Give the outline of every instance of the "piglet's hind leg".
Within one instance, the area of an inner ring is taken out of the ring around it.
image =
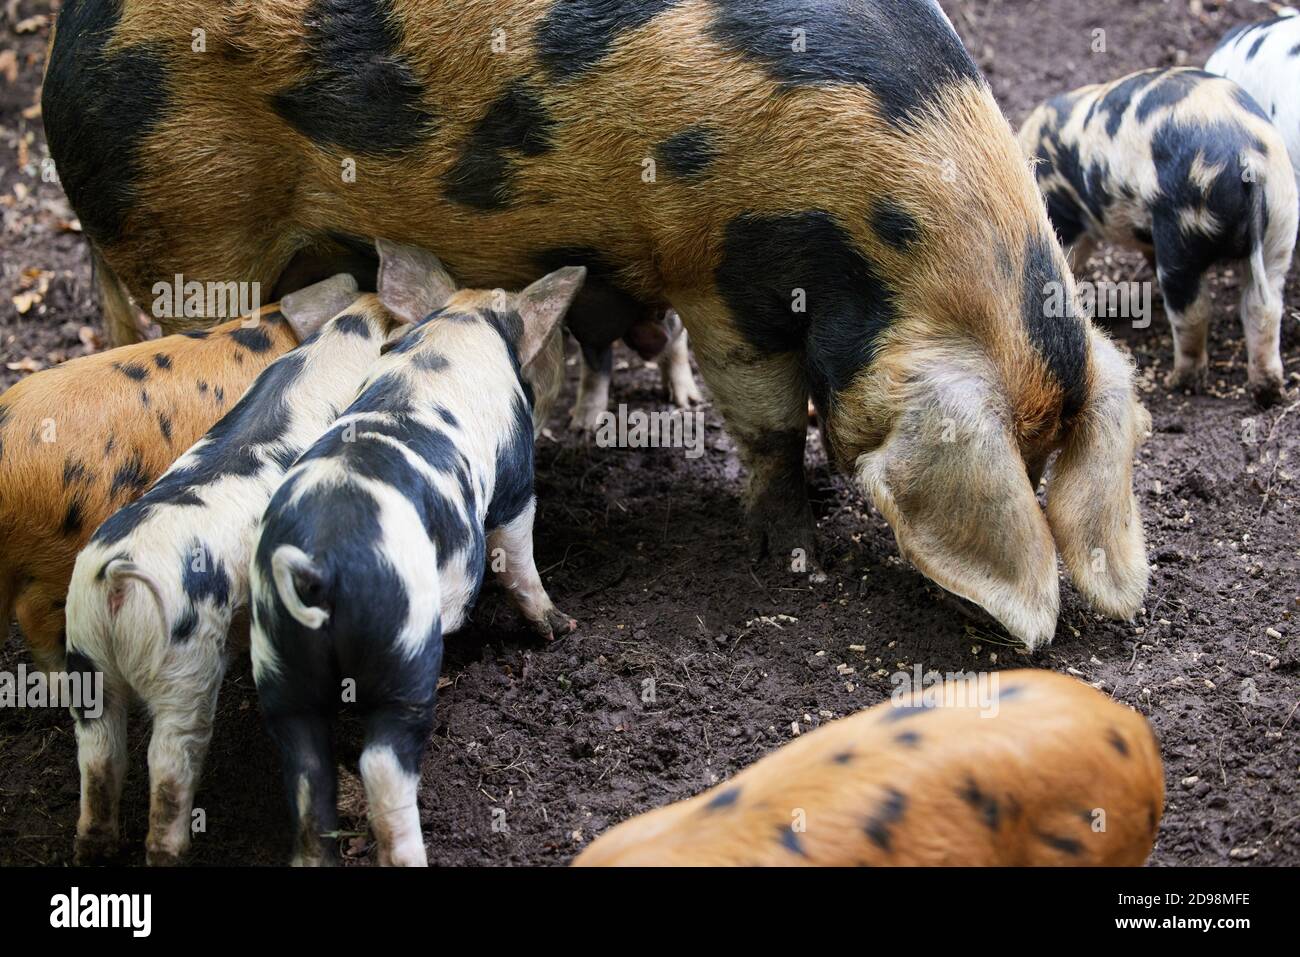
[[[285,788],[289,800],[293,831],[293,849],[291,861],[292,866],[319,866],[337,864],[334,835],[337,831],[337,785],[329,716],[313,714],[267,714],[265,718],[267,730],[276,742],[281,756]]]
[[[88,864],[109,856],[117,849],[120,800],[127,766],[127,725],[126,698],[121,693],[113,693],[104,704],[102,714],[95,718],[81,718],[76,721],[76,734],[81,781],[80,813],[75,841],[75,860],[77,864]]]
[[[150,782],[150,815],[146,849],[147,863],[151,866],[173,866],[179,863],[191,844],[193,804],[205,757],[211,740],[218,687],[195,691],[193,699],[178,707],[171,702],[161,707],[156,705],[148,755]]]
[[[679,408],[686,409],[704,403],[704,398],[696,382],[690,363],[688,334],[683,327],[669,345],[664,355],[660,360],[664,385],[673,404]]]
[[[516,518],[500,528],[490,531],[488,543],[491,565],[522,615],[543,638],[550,640],[558,635],[568,634],[576,628],[576,622],[555,607],[542,583],[534,561],[533,548],[533,528],[535,513],[535,499]]]
[[[613,353],[611,344],[600,348],[583,346],[580,381],[574,406],[571,412],[569,426],[572,431],[587,432],[595,431],[599,425],[601,414],[608,409],[613,363]]]
[[[1205,278],[1208,256],[1203,252],[1190,247],[1178,224],[1158,221],[1155,227],[1155,243],[1158,266],[1157,274],[1164,298],[1165,309],[1172,328],[1175,349],[1174,368],[1168,379],[1169,388],[1199,391],[1204,388],[1208,380],[1207,338],[1213,303]]]
[[[1289,261],[1274,264],[1271,270],[1264,267],[1261,256],[1260,261],[1248,263],[1241,301],[1241,317],[1247,343],[1249,384],[1253,395],[1261,406],[1268,407],[1280,399],[1285,390],[1280,348],[1280,335],[1284,309],[1283,294]]]
[[[365,787],[370,821],[377,845],[378,863],[382,866],[413,867],[427,866],[427,857],[421,831],[418,804],[419,766],[427,738],[433,723],[433,705],[431,700],[426,704],[388,705],[372,713],[367,720],[366,743],[360,762],[360,772]],[[431,679],[436,686],[436,672]]]

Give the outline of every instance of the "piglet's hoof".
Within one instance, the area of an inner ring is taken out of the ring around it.
[[[601,414],[604,410],[602,405],[586,403],[579,402],[571,411],[568,426],[571,431],[588,435],[594,434],[600,426]]]
[[[146,850],[146,864],[150,867],[179,867],[182,863],[182,859],[179,855],[163,850]]]
[[[1194,394],[1200,394],[1204,392],[1208,384],[1208,368],[1204,366],[1194,366],[1181,369],[1176,369],[1170,373],[1166,380],[1168,388],[1177,391],[1185,391]]]
[[[1269,378],[1251,383],[1249,387],[1252,398],[1259,407],[1267,409],[1277,404],[1285,395],[1285,388],[1281,378],[1273,379]]]
[[[82,836],[76,836],[74,846],[74,862],[78,867],[103,863],[112,858],[117,854],[119,847],[119,842],[116,836],[105,834],[92,833]]]
[[[547,611],[544,619],[534,623],[534,627],[538,634],[546,640],[550,641],[557,637],[564,636],[576,630],[577,622],[556,608],[553,607]]]
[[[670,400],[675,407],[681,409],[688,409],[704,404],[705,399],[689,368],[680,374],[675,370],[665,375],[665,385]]]

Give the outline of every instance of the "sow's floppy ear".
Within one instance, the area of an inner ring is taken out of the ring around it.
[[[859,482],[894,530],[902,555],[940,586],[983,607],[1031,650],[1053,639],[1059,606],[1059,580],[1054,542],[1008,424],[991,372],[946,361],[929,364],[905,385],[903,406],[883,444],[857,459]]]
[[[377,284],[380,301],[393,314],[407,323],[416,323],[443,306],[456,290],[456,284],[436,256],[424,249],[378,238],[376,245],[380,262]]]
[[[536,281],[517,295],[516,306],[524,326],[518,351],[521,365],[526,366],[536,357],[566,312],[585,281],[587,271],[583,266],[561,268]]]
[[[326,280],[314,284],[284,296],[280,301],[279,310],[294,331],[300,344],[320,329],[325,322],[347,309],[359,296],[358,284],[355,278],[348,274],[338,274]]]
[[[1104,334],[1090,329],[1091,354],[1088,398],[1071,426],[1048,481],[1047,516],[1062,559],[1076,587],[1097,611],[1112,617],[1131,619],[1140,609],[1149,576],[1140,511],[1133,490],[1133,455],[1150,428],[1150,417],[1134,396],[1132,364]]]

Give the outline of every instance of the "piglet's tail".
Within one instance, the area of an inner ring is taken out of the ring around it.
[[[271,571],[276,590],[284,607],[293,618],[308,629],[317,630],[324,626],[329,619],[329,613],[325,608],[306,604],[299,589],[303,589],[318,597],[321,591],[322,577],[320,570],[306,553],[294,546],[286,544],[276,548],[271,557]]]
[[[160,616],[164,635],[169,631],[170,623],[160,585],[148,572],[127,559],[114,559],[105,566],[104,576],[111,593],[120,593],[124,587],[124,581],[129,579],[141,583],[152,597]]]

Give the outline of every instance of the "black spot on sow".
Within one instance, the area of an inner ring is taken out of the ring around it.
[[[960,82],[982,83],[978,69],[936,4],[919,0],[713,0],[712,38],[724,46],[760,63],[775,81],[787,86],[833,83],[863,85],[875,95],[885,120],[899,126],[934,102],[944,88]]]
[[[912,248],[921,238],[921,227],[910,214],[895,202],[887,198],[879,198],[874,202],[871,214],[871,223],[873,230],[882,241],[900,251],[905,252]]]
[[[122,236],[125,221],[134,204],[136,187],[142,172],[138,149],[163,120],[169,107],[169,77],[161,44],[139,44],[109,49],[120,22],[122,3],[105,0],[70,0],[62,5],[42,91],[42,114],[51,154],[57,164],[61,182],[89,237],[101,244],[111,244]]]
[[[534,39],[538,60],[552,80],[561,81],[573,78],[591,69],[610,52],[619,35],[642,27],[657,15],[673,6],[678,0],[565,0],[553,4],[547,14],[538,24]]]
[[[552,149],[551,135],[554,123],[535,92],[517,83],[490,105],[486,114],[476,125],[463,145],[459,157],[446,176],[445,194],[453,201],[481,210],[501,209],[509,205],[513,198],[513,155],[536,157]]]
[[[655,151],[659,163],[668,174],[684,178],[696,177],[704,173],[717,157],[717,149],[712,132],[699,126],[682,131],[663,141]]]
[[[362,155],[384,155],[404,152],[418,145],[433,131],[434,118],[423,102],[423,88],[398,50],[401,34],[389,0],[314,0],[306,11],[307,44],[313,70],[298,83],[272,97],[273,108],[286,122],[312,141]]]
[[[1031,340],[1064,393],[1062,416],[1068,421],[1078,413],[1086,399],[1086,378],[1088,351],[1084,321],[1062,309],[1063,315],[1049,315],[1048,302],[1052,298],[1051,289],[1060,290],[1058,301],[1064,302],[1065,280],[1051,245],[1047,240],[1032,236],[1026,245],[1023,287],[1022,317]]]
[[[813,210],[807,212],[772,215],[741,214],[728,224],[724,237],[723,258],[715,273],[717,286],[743,336],[758,352],[770,354],[805,349],[813,397],[823,409],[830,394],[845,389],[872,360],[878,336],[896,319],[895,295],[873,262],[866,258],[843,227],[827,211]]]
[[[1071,856],[1079,856],[1082,852],[1082,844],[1076,839],[1051,834],[1039,833],[1038,838],[1045,844],[1054,849]]]

